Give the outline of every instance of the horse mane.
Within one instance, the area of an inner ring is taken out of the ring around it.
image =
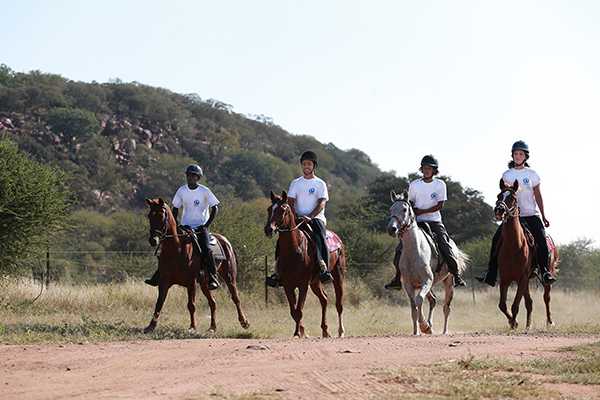
[[[166,210],[167,218],[167,222],[169,226],[168,230],[170,235],[172,235],[174,242],[177,246],[178,247],[180,246],[180,242],[177,230],[177,224],[175,219],[170,208],[167,204],[167,203],[163,201],[164,203],[164,209]],[[159,198],[159,200],[163,200],[161,199]]]

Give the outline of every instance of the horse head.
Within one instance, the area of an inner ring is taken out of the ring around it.
[[[156,247],[167,232],[168,226],[168,213],[166,204],[162,198],[156,199],[145,199],[146,204],[148,205],[150,209],[148,214],[148,218],[150,227],[149,232],[149,243],[152,247]]]
[[[390,193],[391,197],[392,205],[390,208],[390,215],[387,226],[388,233],[392,236],[400,236],[407,228],[411,226],[415,219],[414,212],[408,199],[408,193],[404,192],[401,194],[397,194],[393,191]]]
[[[271,205],[267,208],[268,215],[267,222],[264,228],[265,234],[267,237],[271,237],[273,233],[283,227],[290,228],[292,224],[293,213],[291,207],[288,203],[287,193],[283,190],[281,196],[276,195],[271,191]]]
[[[513,185],[506,185],[503,179],[501,179],[499,184],[501,192],[497,195],[497,201],[495,205],[494,212],[496,220],[501,221],[509,217],[513,217],[518,215],[517,198],[516,194],[518,190],[519,186],[517,179],[514,181]]]

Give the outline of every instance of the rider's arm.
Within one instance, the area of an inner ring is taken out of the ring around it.
[[[422,214],[431,213],[438,211],[442,209],[445,202],[444,201],[440,201],[434,206],[427,209],[423,209],[413,208],[413,210],[417,216]]]
[[[217,215],[219,210],[217,205],[213,205],[215,206],[210,207],[210,213],[209,218],[205,224],[204,226],[208,228],[213,221],[216,216]]]
[[[176,207],[172,207],[172,213],[176,223],[177,225],[177,221],[178,213],[179,209]]]
[[[320,198],[318,201],[317,206],[316,204],[315,208],[306,216],[312,219],[313,218],[318,215],[321,211],[325,209],[325,207],[327,200],[324,198]]]
[[[540,188],[540,184],[539,184],[533,188],[534,196],[537,204],[540,210],[544,224],[548,228],[550,224],[545,215],[543,199]]]

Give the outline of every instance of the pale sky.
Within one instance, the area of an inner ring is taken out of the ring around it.
[[[181,93],[198,93],[203,99],[214,98],[233,104],[235,112],[267,115],[291,133],[312,135],[322,142],[332,142],[342,149],[358,148],[366,152],[379,167],[405,175],[416,170],[421,156],[431,152],[439,159],[442,173],[483,192],[489,204],[494,203],[499,179],[508,162],[511,143],[521,138],[530,144],[532,167],[540,174],[551,234],[562,244],[585,236],[600,244],[600,219],[595,209],[600,191],[595,179],[600,116],[600,1],[286,1],[282,0],[262,1],[22,1],[5,2],[0,27],[1,62],[18,71],[43,70],[75,80],[104,82],[113,77],[163,87]]]

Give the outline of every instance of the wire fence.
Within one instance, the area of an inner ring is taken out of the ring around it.
[[[76,283],[107,283],[122,282],[132,279],[136,280],[151,276],[158,265],[155,251],[91,250],[65,250],[48,247],[44,255],[38,255],[20,260],[24,267],[31,267],[33,278],[39,281],[43,287],[47,290],[52,286],[52,282],[65,281]],[[257,291],[263,289],[265,302],[269,303],[269,298],[274,289],[267,286],[266,279],[275,269],[274,257],[269,255],[261,255],[240,260],[238,272],[238,282],[241,288]],[[382,288],[385,281],[391,279],[395,271],[392,260],[382,262],[350,262],[346,274],[347,280],[362,280],[367,281],[378,288],[378,293],[383,293]],[[474,270],[484,269],[470,267],[467,273],[466,279],[469,283],[473,303],[476,303],[476,283]]]

